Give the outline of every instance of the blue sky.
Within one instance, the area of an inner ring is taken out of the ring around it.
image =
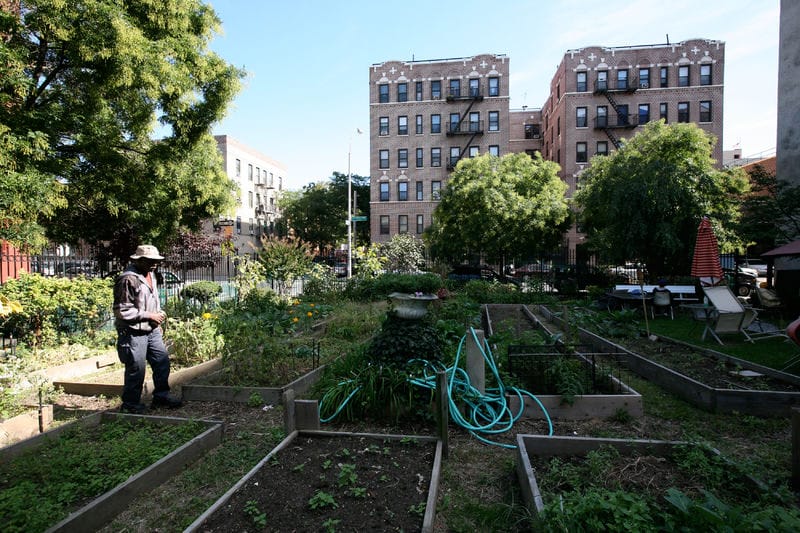
[[[369,175],[369,138],[368,71],[371,64],[392,60],[421,60],[472,56],[483,53],[506,54],[510,59],[511,108],[539,108],[544,103],[554,71],[568,49],[590,46],[618,46],[656,44],[698,38],[717,39],[726,43],[723,150],[740,143],[744,156],[774,152],[776,144],[779,0],[605,0],[477,1],[439,2],[408,0],[402,2],[297,0],[290,2],[270,0],[208,0],[222,21],[222,33],[211,42],[211,49],[249,74],[225,118],[214,129],[215,134],[228,134],[287,166],[286,188],[296,190],[313,181],[325,180],[335,171],[347,173],[349,151],[353,174]]]

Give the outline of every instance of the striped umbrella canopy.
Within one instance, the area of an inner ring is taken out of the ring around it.
[[[709,286],[717,285],[723,278],[723,273],[720,261],[718,243],[709,219],[704,216],[698,228],[691,271],[691,274],[699,278],[702,285]]]

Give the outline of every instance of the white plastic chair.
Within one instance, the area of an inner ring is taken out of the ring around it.
[[[652,311],[652,315],[655,319],[655,311],[660,308],[669,314],[670,318],[674,320],[674,316],[672,304],[672,296],[670,290],[663,290],[653,289]]]

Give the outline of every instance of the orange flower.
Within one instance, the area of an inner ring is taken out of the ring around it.
[[[314,316],[313,315],[313,313],[309,311],[308,313],[307,311],[307,316],[310,317]]]
[[[299,318],[298,317],[294,317],[292,320],[293,323],[295,323],[299,321]]]

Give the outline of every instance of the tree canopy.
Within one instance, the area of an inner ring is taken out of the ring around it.
[[[558,176],[559,167],[556,163],[543,160],[539,154],[532,158],[523,152],[499,157],[487,154],[461,160],[450,178],[433,215],[433,224],[424,235],[435,257],[457,259],[469,253],[481,253],[491,260],[501,260],[505,257],[518,256],[557,244],[569,223],[569,210],[565,195],[567,186]]]
[[[684,123],[666,125],[663,121],[650,123],[612,154],[592,158],[590,167],[580,175],[580,188],[574,198],[581,209],[582,230],[586,233],[589,247],[600,252],[605,259],[617,262],[637,260],[645,262],[651,275],[689,274],[698,225],[705,214],[711,219],[717,238],[724,250],[740,246],[742,241],[735,233],[741,196],[748,188],[741,169],[716,170],[711,154],[716,139],[694,124]]]
[[[286,194],[281,202],[281,212],[287,226],[293,229],[295,236],[314,246],[323,252],[346,240],[347,230],[346,222],[348,176],[335,171],[328,182],[308,184],[299,194]],[[358,197],[356,214],[369,214],[369,178],[352,174],[352,189]],[[359,242],[369,242],[369,224],[356,224],[357,235],[354,235],[354,245]]]
[[[757,163],[750,172],[751,192],[744,201],[742,208],[743,213],[740,222],[740,234],[750,243],[755,244],[758,252],[762,253],[782,244],[790,242],[800,238],[800,187],[778,178],[775,173],[769,171]]]
[[[203,219],[225,212],[232,204],[233,183],[225,176],[210,127],[221,118],[239,87],[243,73],[206,48],[221,23],[210,7],[199,0],[144,0],[121,2],[110,0],[28,0],[20,3],[20,12],[0,11],[0,169],[11,178],[0,187],[0,237],[18,245],[41,246],[46,236],[62,242],[117,240],[132,242],[145,240],[162,245],[182,227],[195,230]],[[164,138],[155,140],[157,126]]]

